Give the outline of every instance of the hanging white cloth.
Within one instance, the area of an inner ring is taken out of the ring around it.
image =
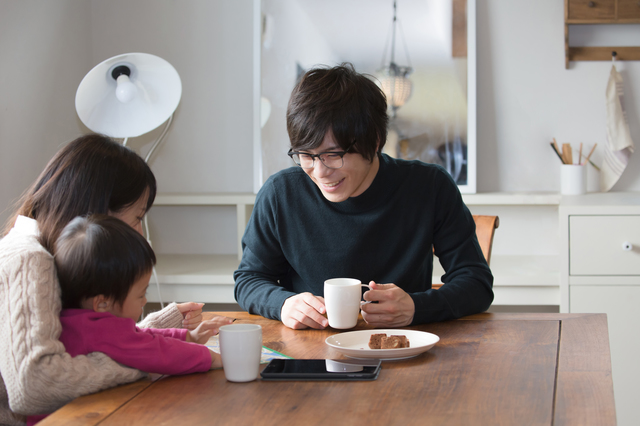
[[[601,169],[600,178],[600,187],[601,191],[605,192],[610,190],[618,180],[628,164],[629,159],[634,150],[634,145],[632,141],[627,118],[623,105],[623,80],[621,75],[617,71],[614,64],[611,70],[606,90],[607,137],[604,152],[604,158]]]

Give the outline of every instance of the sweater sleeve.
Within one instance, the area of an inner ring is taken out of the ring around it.
[[[206,346],[185,341],[187,330],[183,329],[139,329],[129,318],[111,317],[103,318],[96,322],[93,332],[84,335],[87,352],[103,352],[119,363],[152,373],[176,375],[208,371],[211,367],[211,360],[210,349]]]
[[[260,315],[267,318],[281,320],[281,309],[286,299],[297,294],[279,284],[284,276],[291,267],[283,254],[278,235],[275,213],[275,207],[276,201],[271,179],[265,183],[257,196],[253,211],[242,240],[243,254],[240,265],[234,273],[234,295],[240,307],[250,313]]]
[[[415,305],[414,324],[455,319],[487,310],[493,301],[493,277],[478,243],[475,230],[475,223],[471,214],[466,206],[456,185],[446,172],[441,172],[444,177],[438,189],[434,212],[435,224],[433,241],[434,251],[445,271],[443,278],[444,285],[439,290],[428,290],[424,292],[410,293]]]
[[[175,302],[168,305],[162,310],[148,314],[144,319],[137,324],[141,328],[152,328],[156,329],[167,328],[182,328],[183,316],[177,307]]]
[[[0,351],[0,369],[6,388],[11,410],[26,415],[49,413],[77,397],[121,384],[131,382],[143,377],[143,373],[137,370],[120,366],[105,355],[97,353],[73,358],[65,352],[63,344],[58,340],[61,330],[59,315],[61,308],[60,293],[52,256],[32,239],[31,245],[26,248],[9,247],[11,241],[4,241],[0,256],[0,339],[2,343]]]
[[[253,252],[249,246],[245,246],[241,262],[234,274],[235,284],[234,291],[236,300],[241,308],[252,314],[257,314],[269,319],[281,320],[281,309],[286,299],[297,293],[290,291],[279,285],[278,281],[268,269]]]

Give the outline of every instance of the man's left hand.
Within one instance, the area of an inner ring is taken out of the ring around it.
[[[394,284],[376,284],[373,280],[368,284],[372,289],[364,293],[364,297],[365,301],[376,301],[379,303],[370,303],[362,305],[362,314],[364,319],[367,323],[376,327],[400,327],[408,325],[412,322],[415,311],[415,306],[412,298],[403,290]]]

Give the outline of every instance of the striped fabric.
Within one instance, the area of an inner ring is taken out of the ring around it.
[[[609,191],[616,183],[627,166],[630,157],[634,150],[634,146],[631,137],[626,114],[623,105],[623,78],[613,65],[612,68],[606,90],[607,137],[604,152],[604,157],[600,175],[600,189],[604,192]]]

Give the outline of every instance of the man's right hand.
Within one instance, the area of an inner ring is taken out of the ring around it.
[[[307,328],[320,329],[325,329],[328,325],[328,320],[322,315],[326,313],[323,297],[314,296],[310,293],[306,292],[291,297],[285,300],[281,310],[281,318],[284,325],[292,329],[303,329]]]

